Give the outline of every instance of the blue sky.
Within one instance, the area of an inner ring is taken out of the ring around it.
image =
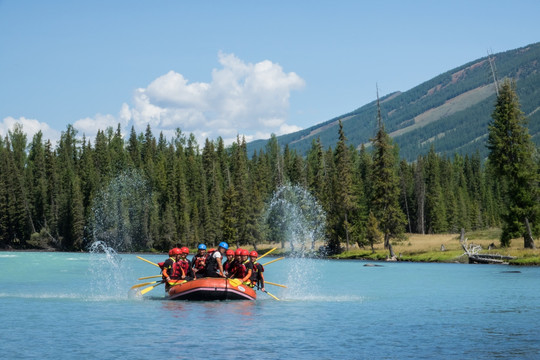
[[[15,122],[21,123],[30,137],[39,129],[54,141],[69,123],[88,137],[94,137],[96,130],[120,124],[125,133],[133,126],[141,133],[149,123],[155,135],[162,131],[170,139],[176,128],[196,135],[200,142],[220,136],[230,143],[239,134],[250,140],[306,128],[355,109],[375,99],[376,83],[382,95],[395,91],[405,91],[441,73],[486,55],[487,50],[497,53],[540,41],[540,2],[531,0],[501,1],[266,1],[54,1],[0,0],[0,134],[5,135]]]

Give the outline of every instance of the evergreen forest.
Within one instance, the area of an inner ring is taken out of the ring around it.
[[[226,147],[221,138],[199,145],[193,135],[187,135],[178,130],[174,139],[166,139],[161,133],[156,138],[149,125],[144,133],[136,133],[134,129],[124,138],[119,128],[99,131],[93,142],[79,136],[70,124],[55,145],[38,133],[30,140],[18,125],[0,140],[0,249],[55,249],[65,251],[86,251],[93,241],[116,239],[120,251],[166,250],[176,245],[195,247],[202,242],[213,247],[223,240],[237,246],[282,242],[280,231],[263,215],[276,189],[289,183],[308,189],[327,213],[324,239],[335,252],[354,243],[364,247],[377,241],[369,227],[380,220],[385,242],[392,238],[397,241],[407,233],[447,233],[501,226],[503,199],[501,186],[478,152],[472,155],[440,155],[432,148],[413,162],[399,160],[399,149],[382,128],[370,147],[358,150],[350,144],[340,122],[337,146],[324,148],[319,139],[314,139],[305,155],[280,144],[274,135],[262,149],[249,154],[243,138]],[[380,191],[394,194],[396,219],[381,219]],[[390,167],[391,181],[383,167]]]

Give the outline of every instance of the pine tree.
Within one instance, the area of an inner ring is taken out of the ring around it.
[[[529,223],[537,234],[540,226],[540,197],[537,165],[533,159],[534,147],[528,131],[526,118],[521,111],[515,83],[506,79],[500,87],[494,111],[492,115],[493,120],[488,126],[489,131],[487,145],[490,151],[489,160],[496,171],[497,176],[505,183],[505,200],[507,204],[501,241],[501,246],[509,246],[511,239],[520,235],[524,237],[524,248],[535,248],[534,240],[531,233]]]
[[[426,180],[426,224],[428,233],[441,233],[447,231],[448,224],[447,223],[446,209],[441,184],[440,163],[439,158],[436,154],[433,145],[428,154],[425,162]]]
[[[84,249],[84,232],[85,222],[83,202],[83,198],[80,187],[80,181],[77,175],[75,176],[71,185],[69,202],[70,208],[70,232],[69,237],[71,237],[72,248],[69,250],[75,250],[79,251]]]
[[[121,127],[118,123],[117,129],[109,144],[109,150],[111,165],[112,175],[116,176],[120,174],[125,170],[126,166],[126,155],[124,149],[124,142],[123,137],[121,131]]]
[[[7,182],[6,176],[8,176],[7,165],[7,151],[3,140],[0,136],[0,247],[4,248],[8,245],[10,236],[9,227],[8,195]]]
[[[60,186],[55,154],[50,139],[45,144],[45,172],[47,187],[46,194],[45,215],[46,227],[49,227],[49,233],[52,238],[53,243],[58,247],[59,237],[58,223],[59,219],[59,202],[58,195]]]
[[[310,190],[317,200],[318,199],[320,202],[323,197],[324,189],[324,176],[325,170],[323,149],[319,138],[312,140],[312,145],[310,150],[307,155],[307,185]]]
[[[141,146],[138,140],[138,137],[133,126],[132,126],[127,146],[127,151],[129,158],[131,162],[135,168],[140,168],[141,160]]]
[[[28,175],[28,183],[31,194],[30,199],[31,216],[37,225],[35,230],[39,230],[45,225],[45,214],[46,192],[47,188],[45,172],[45,156],[44,147],[42,141],[42,132],[38,131],[34,136],[29,150],[27,171]]]
[[[374,244],[379,243],[382,237],[382,233],[379,229],[379,223],[374,215],[372,211],[370,211],[368,217],[366,225],[366,232],[365,236],[367,241],[371,247],[372,253],[375,253]]]
[[[372,190],[371,209],[378,220],[384,237],[384,245],[389,251],[391,259],[395,257],[390,240],[403,234],[406,221],[405,216],[399,206],[400,189],[396,169],[397,165],[397,161],[395,157],[394,145],[385,130],[380,112],[379,100],[377,101],[378,109],[378,129],[377,133],[372,141],[374,151],[373,156]]]
[[[336,231],[344,235],[348,252],[350,244],[351,221],[352,214],[358,209],[357,200],[355,196],[352,176],[353,170],[350,153],[346,143],[347,140],[344,133],[342,123],[340,119],[339,124],[339,140],[335,149],[336,178],[337,182],[336,186],[336,202],[338,214],[340,221]]]
[[[426,232],[425,206],[426,200],[426,187],[425,180],[424,161],[422,156],[418,156],[415,169],[415,192],[416,204],[417,208],[416,211],[416,232],[420,234],[425,234]]]
[[[231,183],[226,190],[224,196],[223,204],[224,208],[223,212],[222,231],[223,237],[222,239],[229,244],[235,243],[239,246],[237,219],[236,214],[236,210],[238,205],[236,202],[237,198],[237,194],[233,184]]]

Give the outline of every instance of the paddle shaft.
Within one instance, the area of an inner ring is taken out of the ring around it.
[[[265,284],[269,284],[275,286],[281,287],[283,288],[287,288],[287,286],[271,282],[265,280]]]
[[[159,265],[155,263],[143,258],[139,256],[137,256],[137,258],[146,262],[155,266],[159,268]]]
[[[266,256],[278,248],[274,248],[270,250],[263,255],[257,258],[257,261]]]
[[[149,282],[138,284],[135,285],[130,288],[133,289],[148,285],[153,284],[160,282],[161,281],[152,281],[154,282]]]
[[[150,276],[138,278],[138,280],[143,280],[153,278],[161,277],[162,276],[161,274],[159,275]]]
[[[267,265],[278,261],[284,259],[284,257],[279,257],[281,258],[278,258],[274,260],[268,262],[264,264],[261,265],[265,266]]]
[[[160,282],[156,284],[146,288],[142,290],[141,289],[141,294],[143,295],[152,290],[156,287],[163,283],[164,283],[164,281],[160,281]]]

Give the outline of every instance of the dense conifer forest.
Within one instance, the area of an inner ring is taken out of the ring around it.
[[[202,241],[211,246],[223,241],[238,245],[281,241],[279,233],[264,214],[275,190],[286,184],[294,184],[305,188],[316,198],[326,213],[326,239],[333,250],[356,243],[367,247],[375,240],[368,225],[379,222],[387,240],[399,241],[403,233],[440,233],[480,229],[501,225],[502,203],[501,188],[490,167],[485,165],[479,154],[442,156],[432,147],[427,155],[418,157],[415,162],[399,161],[399,150],[382,128],[368,151],[364,146],[358,151],[349,143],[340,123],[336,148],[323,148],[319,139],[313,140],[307,155],[303,156],[287,146],[281,148],[275,136],[270,139],[263,150],[249,154],[243,138],[226,147],[221,138],[198,145],[193,135],[187,135],[178,130],[174,139],[167,139],[160,133],[156,138],[149,125],[144,133],[137,134],[133,128],[125,139],[118,128],[99,131],[93,142],[79,136],[72,126],[67,127],[55,146],[39,132],[31,139],[17,126],[0,140],[0,249],[55,249],[67,251],[85,251],[92,242],[106,238],[121,238],[121,251],[166,250],[177,243],[193,247]],[[392,185],[388,188],[395,196],[388,204],[396,203],[396,220],[383,229],[384,220],[378,193],[385,190],[385,175],[380,166],[390,166]]]

